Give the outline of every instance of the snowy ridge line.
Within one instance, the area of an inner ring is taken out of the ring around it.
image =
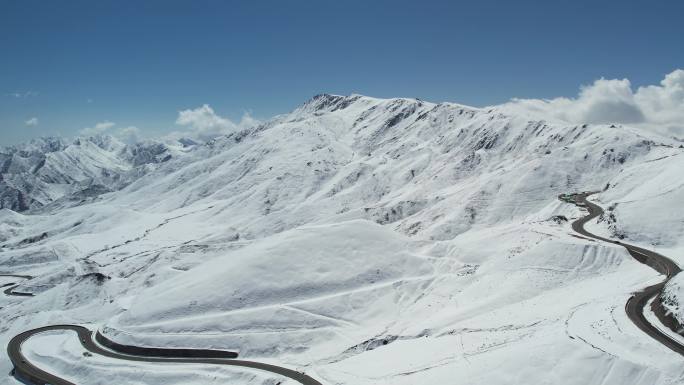
[[[321,383],[302,372],[274,365],[251,361],[238,360],[227,358],[200,356],[179,356],[173,352],[177,350],[184,354],[190,354],[189,350],[205,351],[205,349],[170,349],[133,347],[116,343],[107,339],[98,332],[97,342],[93,337],[94,333],[88,328],[77,325],[52,325],[26,331],[17,335],[11,339],[7,347],[8,355],[14,366],[12,373],[14,377],[23,382],[36,385],[76,385],[68,380],[47,372],[30,363],[22,353],[21,347],[24,342],[34,335],[49,331],[63,330],[76,332],[82,346],[89,352],[111,358],[131,361],[161,363],[169,362],[174,363],[202,363],[243,367],[271,372],[292,379],[304,385],[322,385]],[[154,352],[155,356],[148,356],[132,355],[128,352],[119,352],[119,347],[132,351],[137,351],[149,354]],[[224,355],[238,355],[233,352],[223,352]],[[97,343],[105,344],[109,349],[104,348]]]
[[[579,207],[587,209],[588,214],[572,223],[572,230],[584,236],[625,247],[631,256],[639,262],[648,266],[666,276],[665,280],[657,284],[649,286],[633,294],[628,300],[625,306],[625,311],[632,322],[645,333],[673,351],[684,356],[684,345],[663,332],[649,321],[644,314],[645,308],[651,299],[659,295],[669,280],[681,271],[678,265],[670,259],[652,251],[628,244],[598,236],[585,230],[584,225],[593,219],[603,214],[604,210],[596,204],[587,200],[587,197],[598,192],[583,192],[578,194],[562,195],[558,198],[564,202],[573,203]],[[652,309],[662,322],[665,312],[662,306],[653,306]],[[664,323],[679,335],[677,328],[670,323]]]

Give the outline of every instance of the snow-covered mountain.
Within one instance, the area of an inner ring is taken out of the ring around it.
[[[3,186],[11,186],[40,206],[71,195],[83,186],[112,192],[95,199],[27,214],[16,212],[32,203],[0,209],[0,271],[34,275],[19,288],[37,294],[30,298],[3,298],[1,341],[31,327],[54,323],[92,323],[120,342],[156,346],[189,346],[240,350],[241,356],[299,368],[327,384],[497,384],[536,383],[671,384],[682,381],[679,357],[634,327],[622,309],[631,292],[659,279],[653,271],[634,261],[623,248],[575,237],[568,222],[582,213],[557,199],[560,193],[601,189],[596,200],[611,211],[590,225],[593,232],[630,240],[674,258],[684,258],[683,186],[684,150],[673,140],[621,125],[574,125],[536,120],[494,107],[483,109],[448,103],[436,104],[414,99],[378,99],[362,96],[317,95],[294,111],[260,125],[177,151],[158,143],[127,147],[116,143],[44,141],[10,151],[3,161]],[[134,363],[100,362],[97,371],[66,351],[72,344],[66,335],[44,337],[58,340],[53,351],[36,341],[34,359],[82,383],[136,375]],[[279,383],[266,375],[196,367],[196,378],[149,373],[149,383],[232,382],[250,384]],[[9,175],[31,175],[23,191]]]
[[[0,148],[0,208],[7,208],[19,212],[43,207],[61,199],[80,201],[110,191],[117,190],[154,168],[154,165],[168,161],[178,152],[163,142],[148,141],[130,145],[125,145],[113,137],[105,134],[83,138],[78,138],[71,142],[58,138],[50,137],[36,139],[22,145]]]

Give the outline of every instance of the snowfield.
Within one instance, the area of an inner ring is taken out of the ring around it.
[[[624,248],[577,237],[569,223],[584,214],[576,207],[557,200],[560,193],[601,190],[593,198],[607,213],[586,227],[593,233],[622,238],[684,263],[684,149],[677,140],[634,128],[611,125],[576,125],[534,120],[496,107],[481,109],[449,103],[436,104],[412,99],[378,99],[362,96],[318,95],[290,113],[210,142],[187,145],[160,143],[161,156],[146,157],[136,165],[125,146],[101,138],[86,147],[70,145],[79,170],[61,167],[58,174],[68,175],[60,190],[40,188],[53,194],[24,212],[6,205],[0,212],[0,272],[35,276],[16,288],[35,297],[0,297],[0,342],[6,344],[15,335],[30,328],[61,323],[93,324],[116,342],[147,346],[214,348],[240,351],[240,357],[301,370],[325,384],[518,384],[522,383],[603,384],[682,384],[681,357],[640,331],[623,311],[629,294],[664,278],[632,259]],[[291,384],[269,372],[197,365],[155,365],[84,356],[75,334],[64,332],[36,336],[23,346],[31,362],[78,383],[185,383]],[[119,171],[121,184],[98,178],[105,188],[81,200],[68,198],[91,168]],[[677,276],[665,290],[678,320],[684,320],[684,278]],[[84,159],[105,141],[113,158]],[[0,370],[10,372],[11,362],[2,360]]]

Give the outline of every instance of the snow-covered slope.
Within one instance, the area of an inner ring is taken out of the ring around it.
[[[559,215],[572,219],[581,215],[575,208],[556,200],[559,193],[605,189],[597,198],[614,214],[592,224],[598,232],[617,234],[670,255],[684,247],[683,207],[675,204],[684,192],[676,180],[684,150],[668,140],[627,127],[608,125],[562,125],[449,103],[435,104],[413,99],[378,99],[361,96],[318,95],[294,111],[260,125],[191,148],[136,176],[129,184],[94,201],[26,215],[5,209],[0,212],[0,270],[36,276],[19,287],[38,294],[30,299],[3,298],[1,342],[30,327],[63,322],[93,323],[120,342],[162,346],[188,346],[238,349],[244,357],[300,368],[327,384],[538,383],[671,384],[682,380],[678,357],[639,331],[622,311],[629,293],[658,278],[651,270],[633,261],[624,249],[576,238]],[[71,367],[73,357],[56,349],[54,356],[41,355],[49,367]],[[86,382],[96,371],[70,372],[76,381]],[[264,378],[246,376],[242,383],[269,383]]]

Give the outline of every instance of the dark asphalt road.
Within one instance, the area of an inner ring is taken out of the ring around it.
[[[13,290],[19,285],[15,283],[11,283],[1,286],[4,287],[9,286],[2,292],[6,295],[15,296],[34,296],[34,294],[32,293],[17,292]],[[4,274],[0,274],[0,277],[6,277],[19,278],[27,280],[34,278],[32,276],[24,275]]]
[[[572,229],[583,236],[625,247],[633,258],[667,277],[663,282],[647,287],[633,294],[626,303],[625,310],[631,321],[641,330],[662,344],[684,356],[684,345],[662,332],[648,321],[645,317],[644,310],[648,301],[658,295],[666,283],[676,274],[681,271],[678,265],[668,258],[658,253],[622,242],[605,238],[592,234],[584,229],[584,225],[604,212],[602,208],[586,199],[591,193],[575,194],[577,204],[588,209],[588,214],[572,223]]]
[[[55,385],[75,385],[74,383],[42,370],[29,362],[22,353],[21,344],[35,334],[48,331],[65,330],[76,332],[83,347],[91,353],[117,359],[132,361],[158,363],[201,363],[244,367],[271,372],[290,378],[304,385],[322,385],[321,383],[305,374],[289,369],[273,365],[256,362],[225,358],[197,357],[188,357],[190,349],[151,349],[157,354],[164,355],[155,357],[149,356],[142,356],[126,354],[104,348],[95,342],[92,331],[84,327],[75,325],[53,325],[27,331],[15,336],[9,343],[7,349],[8,354],[15,368],[14,375],[21,380],[38,385],[50,384]],[[176,356],[179,350],[184,350],[183,357]],[[107,341],[104,336],[98,333],[98,339]],[[223,352],[228,355],[237,355],[230,352]],[[118,346],[113,343],[109,346]],[[202,348],[196,351],[203,352]]]

